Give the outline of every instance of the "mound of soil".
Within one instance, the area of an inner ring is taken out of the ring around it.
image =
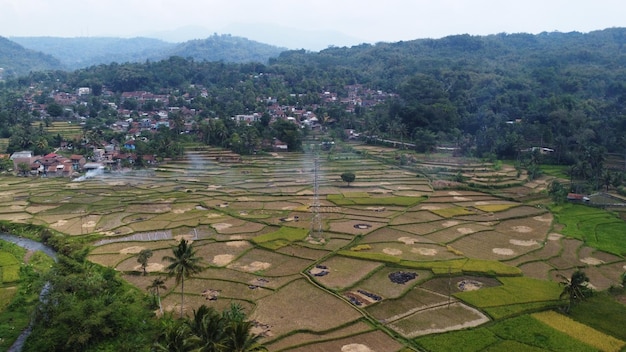
[[[389,278],[391,282],[398,284],[404,284],[414,279],[418,276],[418,274],[413,272],[406,272],[401,271],[397,272],[393,272],[388,275]]]
[[[462,280],[457,283],[457,288],[461,291],[474,291],[479,289],[483,287],[483,283],[479,281],[475,280]]]

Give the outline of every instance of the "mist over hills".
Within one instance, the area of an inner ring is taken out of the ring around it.
[[[270,58],[275,57],[287,49],[258,42],[244,38],[225,34],[221,35],[215,34],[204,39],[199,39],[178,43],[171,43],[158,39],[142,37],[130,38],[100,37],[81,37],[71,38],[49,37],[14,37],[0,41],[0,67],[5,68],[5,76],[22,75],[34,70],[49,70],[53,69],[72,70],[101,64],[151,61],[157,61],[173,56],[179,56],[200,61],[220,61],[237,63],[248,62],[257,62],[266,63]]]
[[[72,70],[99,64],[115,62],[119,63],[144,61],[173,48],[175,44],[165,42],[157,39],[147,38],[138,38],[88,37],[63,38],[58,37],[12,37],[11,40],[27,49],[42,52],[57,58],[60,62],[63,69]]]
[[[0,79],[23,74],[33,71],[59,69],[63,64],[56,58],[51,55],[46,54],[39,51],[31,50],[27,49],[20,45],[6,38],[0,36],[0,68],[2,68],[0,75]]]

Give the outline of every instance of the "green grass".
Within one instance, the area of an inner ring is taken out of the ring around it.
[[[618,302],[611,296],[607,293],[596,293],[595,295],[574,306],[570,313],[570,317],[577,321],[585,324],[597,330],[604,332],[622,340],[626,342],[626,329],[623,328],[626,326],[626,306]]]
[[[562,289],[558,283],[530,278],[524,277],[502,277],[498,279],[502,282],[502,286],[484,288],[480,290],[456,293],[454,296],[473,306],[484,309],[490,307],[500,307],[510,305],[520,305],[519,307],[527,309],[522,304],[537,302],[557,302]]]
[[[466,352],[481,351],[489,346],[498,342],[499,338],[489,330],[482,328],[480,329],[466,330],[422,337],[415,340],[420,346],[429,351],[451,351]]]
[[[290,243],[304,240],[308,235],[309,231],[308,229],[287,227],[282,227],[274,232],[269,233],[257,236],[252,239],[253,242],[266,248],[274,250],[284,247],[290,244]]]
[[[10,266],[14,265],[18,265],[19,263],[18,261],[13,254],[4,251],[0,251],[0,267]]]
[[[479,274],[491,276],[514,276],[521,275],[521,272],[519,268],[507,265],[497,261],[482,260],[467,258],[449,260],[425,262],[418,262],[403,260],[399,264],[406,267],[418,269],[428,269],[432,270],[434,274],[439,275],[456,274],[460,273],[471,274]]]
[[[454,206],[452,207],[430,210],[432,212],[436,214],[445,218],[449,218],[457,216],[470,215],[474,214],[475,213],[470,210],[466,209],[465,207]]]
[[[540,168],[543,174],[546,175],[564,179],[569,179],[568,170],[568,166],[564,165],[541,165]]]
[[[579,239],[585,242],[586,245],[614,254],[622,256],[626,256],[626,227],[626,223],[615,214],[604,210],[576,204],[565,204],[552,207],[551,210],[558,222],[565,226],[560,232],[567,236]]]
[[[532,314],[533,318],[549,326],[570,336],[571,338],[592,346],[601,351],[621,351],[626,346],[625,342],[574,320],[567,316],[553,311],[545,311]]]
[[[4,310],[9,303],[11,302],[12,298],[16,295],[17,291],[18,290],[14,287],[0,287],[0,312]]]
[[[517,341],[505,340],[494,345],[490,346],[482,351],[480,352],[498,352],[502,351],[513,352],[537,352],[548,351],[548,350],[541,348],[527,345]]]
[[[365,198],[369,197],[369,194],[366,192],[346,192],[342,195],[346,198]]]
[[[400,263],[402,258],[395,256],[389,255],[382,253],[362,251],[344,250],[340,250],[336,254],[348,257],[369,260],[378,261],[386,263]]]
[[[419,345],[432,352],[443,351],[461,351],[465,352],[476,351],[506,351],[510,352],[519,351],[561,351],[566,352],[571,351],[584,352],[597,350],[590,346],[573,339],[564,333],[558,331],[528,315],[521,316],[501,321],[490,325],[468,330],[455,331],[442,334],[422,337],[414,339]]]
[[[519,315],[524,313],[528,313],[540,311],[548,309],[553,309],[562,306],[565,302],[553,301],[543,301],[541,302],[533,302],[517,304],[511,304],[502,306],[490,307],[482,308],[486,313],[495,320],[499,320]]]
[[[499,322],[488,329],[503,340],[516,341],[531,346],[542,348],[552,351],[595,351],[594,348],[579,341],[573,339],[566,334],[558,331],[528,315],[524,315],[519,317],[509,319]]]
[[[19,263],[13,254],[4,251],[0,251],[0,284],[6,283],[10,283],[19,281],[19,270],[20,266]]]
[[[339,206],[364,205],[375,205],[398,206],[404,206],[406,207],[415,205],[427,199],[427,197],[391,196],[393,197],[372,197],[363,192],[356,192],[354,193],[348,194],[348,196],[340,194],[331,194],[327,196],[327,200],[328,200]],[[361,193],[364,193],[364,197]]]

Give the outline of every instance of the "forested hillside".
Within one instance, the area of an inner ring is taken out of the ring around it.
[[[166,59],[171,56],[177,56],[202,61],[219,61],[240,63],[247,62],[261,62],[266,63],[272,57],[276,57],[285,49],[235,36],[225,35],[214,35],[204,39],[178,43],[171,43],[156,39],[148,38],[79,37],[73,38],[43,37],[15,37],[10,39],[27,48],[45,53],[58,58],[63,64],[66,69],[73,70],[101,64],[136,62],[155,61]]]
[[[69,92],[85,86],[112,91],[115,96],[106,99],[118,105],[125,103],[119,93],[143,90],[170,94],[169,106],[192,109],[200,113],[189,124],[201,126],[200,120],[208,117],[219,118],[229,126],[230,117],[241,114],[267,114],[270,102],[287,107],[292,111],[312,111],[329,128],[358,130],[365,136],[380,136],[412,143],[417,151],[430,151],[439,145],[454,148],[456,154],[490,158],[520,159],[525,149],[541,147],[551,150],[543,161],[571,166],[572,178],[594,179],[596,188],[600,185],[606,153],[623,153],[626,149],[626,117],[624,107],[626,99],[626,29],[614,28],[588,33],[501,34],[486,36],[457,35],[436,40],[426,39],[394,43],[365,44],[350,48],[330,48],[320,52],[286,51],[266,63],[233,63],[192,60],[177,56],[162,61],[94,66],[71,73],[62,72],[38,73],[4,84],[10,90],[21,90],[34,82],[50,82],[38,100],[44,102],[52,87]],[[241,39],[218,37],[186,44],[179,54],[192,55],[194,51],[210,54],[208,42],[229,39],[232,44],[223,44],[223,49],[235,57],[243,52],[232,49]],[[90,118],[100,118],[103,129],[112,112],[102,108],[103,99],[95,96],[86,103]],[[391,93],[391,98],[379,101],[371,94],[357,97],[353,94],[355,87]],[[3,121],[15,121],[11,114],[3,111]],[[325,99],[335,93],[336,100]],[[4,136],[12,134],[5,127]],[[92,119],[89,126],[99,125]]]
[[[154,57],[159,53],[169,50],[176,45],[156,39],[146,38],[138,38],[90,37],[63,38],[58,37],[12,37],[11,40],[27,48],[48,54],[57,58],[63,63],[64,67],[70,70],[101,64],[132,62],[141,62]]]
[[[18,44],[4,37],[0,36],[0,67],[3,71],[1,76],[5,78],[21,75],[25,75],[32,71],[54,70],[63,68],[62,64],[52,56],[31,50],[26,49]]]

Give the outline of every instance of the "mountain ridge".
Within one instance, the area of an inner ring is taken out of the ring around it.
[[[11,37],[0,44],[0,52],[6,52],[11,51],[15,57],[25,57],[26,53],[33,53],[39,52],[58,61],[48,65],[40,63],[34,63],[25,66],[16,65],[8,60],[0,61],[0,66],[6,69],[5,76],[23,75],[39,67],[45,69],[74,70],[100,64],[135,62],[142,62],[147,60],[158,61],[173,56],[189,57],[198,60],[219,61],[239,63],[248,62],[258,62],[265,63],[272,57],[276,57],[283,51],[287,49],[227,34],[219,35],[215,34],[203,39],[195,39],[180,43],[171,43],[158,39],[143,37],[126,38],[110,37],[75,37],[71,38],[55,37]]]

